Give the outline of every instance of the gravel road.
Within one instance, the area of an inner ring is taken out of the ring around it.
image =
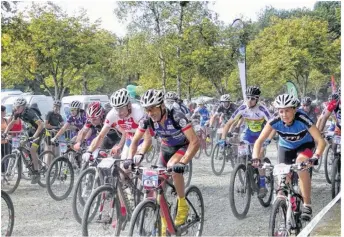
[[[267,208],[263,208],[259,203],[256,195],[252,198],[250,209],[246,218],[242,220],[237,220],[232,213],[229,204],[229,185],[231,169],[227,163],[222,176],[215,176],[212,172],[209,158],[202,155],[199,160],[194,160],[194,170],[192,183],[200,188],[203,195],[205,206],[205,222],[203,236],[241,236],[254,235],[265,236],[267,235],[271,206]],[[13,234],[15,236],[81,236],[81,226],[74,219],[71,206],[72,201],[71,197],[59,202],[53,200],[49,195],[46,190],[37,185],[31,185],[30,181],[22,180],[19,187],[11,197],[13,201],[15,209],[15,224]],[[312,196],[313,208],[314,216],[331,200],[330,189],[330,185],[325,182],[323,167],[319,173],[315,173],[313,177]],[[276,164],[276,148],[275,144],[271,144],[268,148],[267,156],[271,159],[273,164]]]

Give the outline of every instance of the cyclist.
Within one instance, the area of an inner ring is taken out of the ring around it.
[[[129,94],[126,89],[123,88],[115,92],[114,92],[110,99],[110,102],[113,108],[107,115],[105,119],[104,125],[98,135],[94,140],[91,145],[83,156],[83,159],[88,159],[93,151],[98,147],[99,147],[105,137],[111,129],[117,128],[122,134],[122,139],[119,144],[115,146],[112,150],[112,154],[118,154],[121,149],[123,148],[121,155],[121,159],[126,159],[128,155],[128,152],[131,141],[135,131],[139,127],[139,122],[144,116],[144,112],[142,108],[139,104],[132,104],[130,101]]]
[[[340,90],[339,88],[338,93],[334,93],[329,97],[329,101],[326,108],[323,111],[318,121],[317,126],[321,132],[322,131],[323,131],[327,121],[331,115],[334,115],[335,123],[335,127],[334,129],[335,133],[340,135],[341,125],[341,107]]]
[[[301,106],[300,110],[306,113],[309,118],[311,119],[314,124],[316,124],[317,120],[317,116],[315,112],[315,108],[316,107],[312,106],[312,101],[310,97],[303,97],[301,101]]]
[[[69,115],[65,124],[51,140],[53,144],[65,131],[71,127],[76,128],[75,132],[72,133],[72,141],[75,141],[76,137],[78,133],[82,128],[86,122],[86,117],[85,112],[81,109],[82,103],[76,100],[70,103],[70,110],[71,114]],[[80,144],[79,145],[73,147],[77,150],[79,149],[77,149]]]
[[[213,116],[211,117],[210,122],[210,127],[213,127],[214,120],[218,118],[219,115],[220,117],[220,123],[222,122],[226,123],[230,118],[234,112],[235,112],[236,108],[235,104],[231,103],[229,94],[225,94],[221,96],[220,100],[221,104],[217,109]]]
[[[50,129],[54,129],[59,128],[63,125],[64,121],[60,113],[61,103],[61,101],[59,100],[55,100],[53,106],[53,110],[48,112],[47,116],[46,114],[45,124],[45,128]],[[48,150],[52,150],[53,147],[52,146],[51,139],[54,134],[55,133],[50,133],[52,134],[47,135],[45,140],[46,144],[45,149]],[[56,149],[54,152],[55,156],[57,153]],[[48,161],[48,164],[50,164],[50,161]]]
[[[178,196],[178,211],[175,220],[176,226],[184,224],[188,215],[188,210],[189,208],[185,199],[184,183],[184,179],[182,174],[186,165],[189,163],[199,149],[199,142],[190,122],[183,113],[177,110],[169,110],[163,103],[164,96],[161,90],[150,89],[141,97],[141,104],[144,108],[147,114],[145,118],[141,121],[133,139],[130,147],[128,159],[124,162],[124,168],[128,168],[133,162],[137,164],[141,162],[145,154],[148,150],[150,146],[149,138],[155,134],[162,138],[162,143],[160,153],[159,166],[166,167],[172,167],[173,171],[174,171],[173,178]],[[162,232],[164,236],[166,233],[166,222],[164,218],[162,218]],[[138,144],[143,137],[145,137],[142,147],[138,152],[136,152]]]
[[[218,141],[218,144],[225,145],[227,141],[225,141],[227,134],[233,123],[242,118],[243,118],[247,126],[243,136],[242,140],[246,142],[252,146],[255,142],[259,136],[263,128],[265,123],[269,120],[271,116],[268,109],[264,106],[259,103],[259,99],[261,92],[260,88],[256,86],[249,86],[246,91],[246,104],[242,104],[234,113],[224,127],[222,134],[221,140]],[[258,195],[259,197],[264,198],[268,190],[266,189],[265,184],[265,179],[264,174],[260,172],[260,187]],[[268,145],[271,141],[272,136],[271,135],[266,142]],[[263,148],[260,152],[263,153]]]
[[[201,99],[198,104],[198,106],[195,110],[191,118],[195,117],[196,115],[200,115],[200,124],[203,128],[208,120],[209,122],[210,114],[207,108],[206,108],[204,100]]]
[[[43,137],[45,133],[44,124],[42,120],[34,109],[27,107],[27,102],[22,96],[16,99],[13,105],[14,108],[11,122],[7,126],[5,130],[3,135],[6,136],[8,132],[16,121],[19,118],[25,122],[30,124],[35,130],[34,134],[28,139],[33,142],[30,150],[31,157],[33,165],[33,170],[31,184],[35,184],[39,181],[40,177],[39,171],[38,156],[37,151],[39,147]]]
[[[189,119],[191,115],[190,112],[190,110],[183,104],[182,100],[179,99],[179,97],[176,92],[170,91],[165,94],[165,99],[164,101],[166,106],[170,108],[173,108],[181,110],[186,116]]]
[[[270,135],[272,131],[276,131],[279,135],[279,146],[278,151],[279,163],[292,164],[296,162],[299,163],[303,162],[310,158],[319,159],[325,148],[326,144],[319,131],[316,127],[313,122],[308,116],[297,111],[295,99],[292,95],[286,94],[282,94],[275,98],[275,106],[278,110],[279,114],[268,122],[264,128],[261,134],[255,143],[252,156],[255,164],[258,165],[262,156],[258,153],[261,147],[266,138]],[[301,218],[307,221],[311,219],[312,214],[311,201],[311,180],[308,170],[298,172],[298,176],[300,177],[300,187],[304,202],[302,210]],[[315,146],[315,141],[318,144],[314,156],[312,151]]]

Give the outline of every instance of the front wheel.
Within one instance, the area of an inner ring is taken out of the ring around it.
[[[53,161],[55,158],[55,156],[53,152],[51,151],[44,151],[39,155],[38,160],[39,165],[40,169],[39,174],[40,172],[40,178],[38,181],[38,183],[40,186],[45,188],[47,186],[46,184],[48,167],[48,163]],[[51,178],[52,181],[54,181],[55,174],[57,173],[57,164],[55,164],[52,169],[52,171],[51,175],[53,175]],[[54,170],[55,172],[55,173],[53,172]]]
[[[271,214],[269,224],[269,229],[268,236],[288,236],[289,232],[286,225],[287,223],[286,216],[287,218],[287,210],[286,199],[282,198],[277,198],[274,203]]]
[[[213,173],[218,176],[221,175],[224,169],[225,165],[225,153],[224,149],[226,149],[225,147],[221,146],[218,144],[216,144],[213,150],[211,160],[211,165]]]
[[[141,236],[161,236],[161,219],[158,207],[153,200],[147,199],[143,201],[142,201],[135,209],[130,221],[129,233],[128,236],[138,235]]]
[[[11,236],[12,234],[13,229],[14,225],[14,218],[15,216],[13,203],[10,197],[7,193],[2,190],[1,191],[1,219],[2,225],[1,232],[1,236]],[[7,211],[8,213],[8,218],[6,218],[5,212]]]
[[[259,198],[258,196],[258,199],[260,203],[263,207],[267,207],[271,205],[270,204],[272,200],[274,189],[274,180],[273,173],[272,171],[268,171],[268,172],[265,176],[265,185],[268,191],[265,197],[263,198]],[[268,163],[271,163],[269,159]],[[267,160],[267,158],[264,159]],[[267,172],[266,170],[265,172]]]
[[[70,161],[64,156],[60,156],[53,161],[50,166],[47,173],[47,181],[46,179],[47,186],[47,190],[49,194],[54,200],[59,201],[66,199],[68,197],[72,190],[74,182],[74,172],[73,167]]]
[[[247,171],[246,167],[244,164],[240,164],[236,166],[231,175],[229,190],[229,196],[230,206],[232,211],[234,215],[237,219],[241,219],[245,218],[248,212],[250,205],[252,189],[251,190],[249,179],[249,175]]]
[[[10,194],[14,192],[17,188],[19,185],[22,173],[22,165],[21,167],[22,161],[21,162],[22,157],[18,154],[8,154],[1,159],[1,189],[7,193]],[[17,155],[19,156],[17,159]]]
[[[331,144],[327,146],[323,154],[324,154],[324,169],[326,181],[330,184],[331,184],[331,173],[332,163],[334,159],[334,154]]]
[[[338,159],[339,158],[335,159],[332,167],[331,182],[331,186],[332,198],[335,198],[340,191],[341,179],[340,171],[341,167],[341,163],[340,158]]]
[[[209,134],[208,134],[205,139],[204,146],[205,144],[204,151],[206,155],[206,156],[210,157],[211,155],[211,154],[213,147],[213,139],[211,135]]]

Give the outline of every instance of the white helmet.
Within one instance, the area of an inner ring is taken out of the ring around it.
[[[165,94],[165,100],[175,100],[175,101],[179,98],[176,92],[172,91],[168,92]]]
[[[25,106],[26,106],[27,102],[23,97],[20,97],[16,99],[13,105],[14,107]]]
[[[70,108],[77,109],[81,109],[81,102],[76,100],[74,102],[73,100],[70,104]]]
[[[230,102],[230,95],[229,94],[225,94],[221,96],[220,101],[223,102]]]
[[[275,108],[280,109],[282,108],[295,107],[297,106],[297,102],[296,98],[292,95],[288,94],[283,94],[278,96],[277,96],[274,102],[274,104]]]
[[[112,94],[111,99],[110,97],[110,102],[112,107],[118,108],[122,107],[126,105],[130,102],[129,98],[129,94],[127,90],[123,88],[119,90]]]
[[[162,91],[161,90],[149,89],[149,90],[145,92],[141,99],[140,104],[141,102],[142,107],[148,107],[156,105],[159,105],[163,103],[164,95]]]

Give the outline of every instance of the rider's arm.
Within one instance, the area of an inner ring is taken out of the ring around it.
[[[90,128],[84,126],[80,132],[79,130],[79,132],[76,139],[76,143],[82,144],[81,143],[85,138],[90,129]]]
[[[209,123],[210,125],[212,128],[215,119],[216,119],[218,115],[219,114],[215,113],[211,116],[210,121]]]
[[[271,133],[275,131],[269,123],[267,123],[264,127],[257,140],[255,141],[252,154],[252,158],[262,158],[259,156],[261,148],[264,142],[269,136]]]
[[[317,120],[319,120],[318,125],[319,131],[322,132],[325,126],[328,119],[331,115],[332,112],[331,112],[327,110],[321,115],[321,117]]]
[[[9,132],[12,128],[17,119],[13,116],[12,119],[8,124],[4,132],[6,135],[8,132],[8,130]]]
[[[122,134],[121,137],[121,139],[119,143],[118,144],[119,147],[122,148],[124,146],[126,138],[126,132],[122,127],[118,126],[116,127],[118,131]]]
[[[195,155],[199,149],[200,145],[199,139],[198,139],[194,129],[190,129],[193,127],[191,125],[183,131],[184,135],[185,135],[189,142],[189,144],[184,156],[181,158],[180,162],[185,163],[183,164],[188,164],[189,162]]]
[[[241,114],[244,109],[243,105],[242,107],[241,105],[233,114],[229,120],[228,120],[223,129],[222,135],[221,138],[223,140],[225,140],[228,132],[232,125],[235,121],[240,119],[242,117]]]
[[[315,154],[319,156],[322,155],[323,152],[325,148],[326,144],[326,143],[322,136],[321,135],[320,131],[317,129],[315,125],[312,125],[308,130],[311,135],[315,141],[317,145],[317,150],[316,148]]]
[[[90,152],[94,152],[101,144],[107,134],[110,130],[110,127],[104,126],[103,126],[100,132],[96,138],[95,137],[91,144],[88,148],[89,153]]]
[[[55,136],[55,138],[58,138],[60,136],[69,128],[70,125],[67,121],[65,125],[64,123],[64,126],[59,130]]]
[[[46,116],[44,123],[45,127],[45,128],[50,129],[54,128],[54,126],[50,125],[49,122],[50,118],[52,114],[50,111]]]
[[[273,130],[270,134],[268,138],[268,139],[272,140],[274,137],[277,131],[275,130]]]
[[[128,159],[132,159],[137,150],[138,144],[141,139],[142,139],[145,134],[146,130],[149,130],[139,127],[136,131],[133,138],[132,139],[131,144],[129,148],[128,157]],[[146,141],[144,139],[143,146],[145,146]]]
[[[150,129],[147,129],[144,135],[144,141],[140,150],[139,153],[144,154],[148,151],[152,144],[152,136],[149,130]]]

